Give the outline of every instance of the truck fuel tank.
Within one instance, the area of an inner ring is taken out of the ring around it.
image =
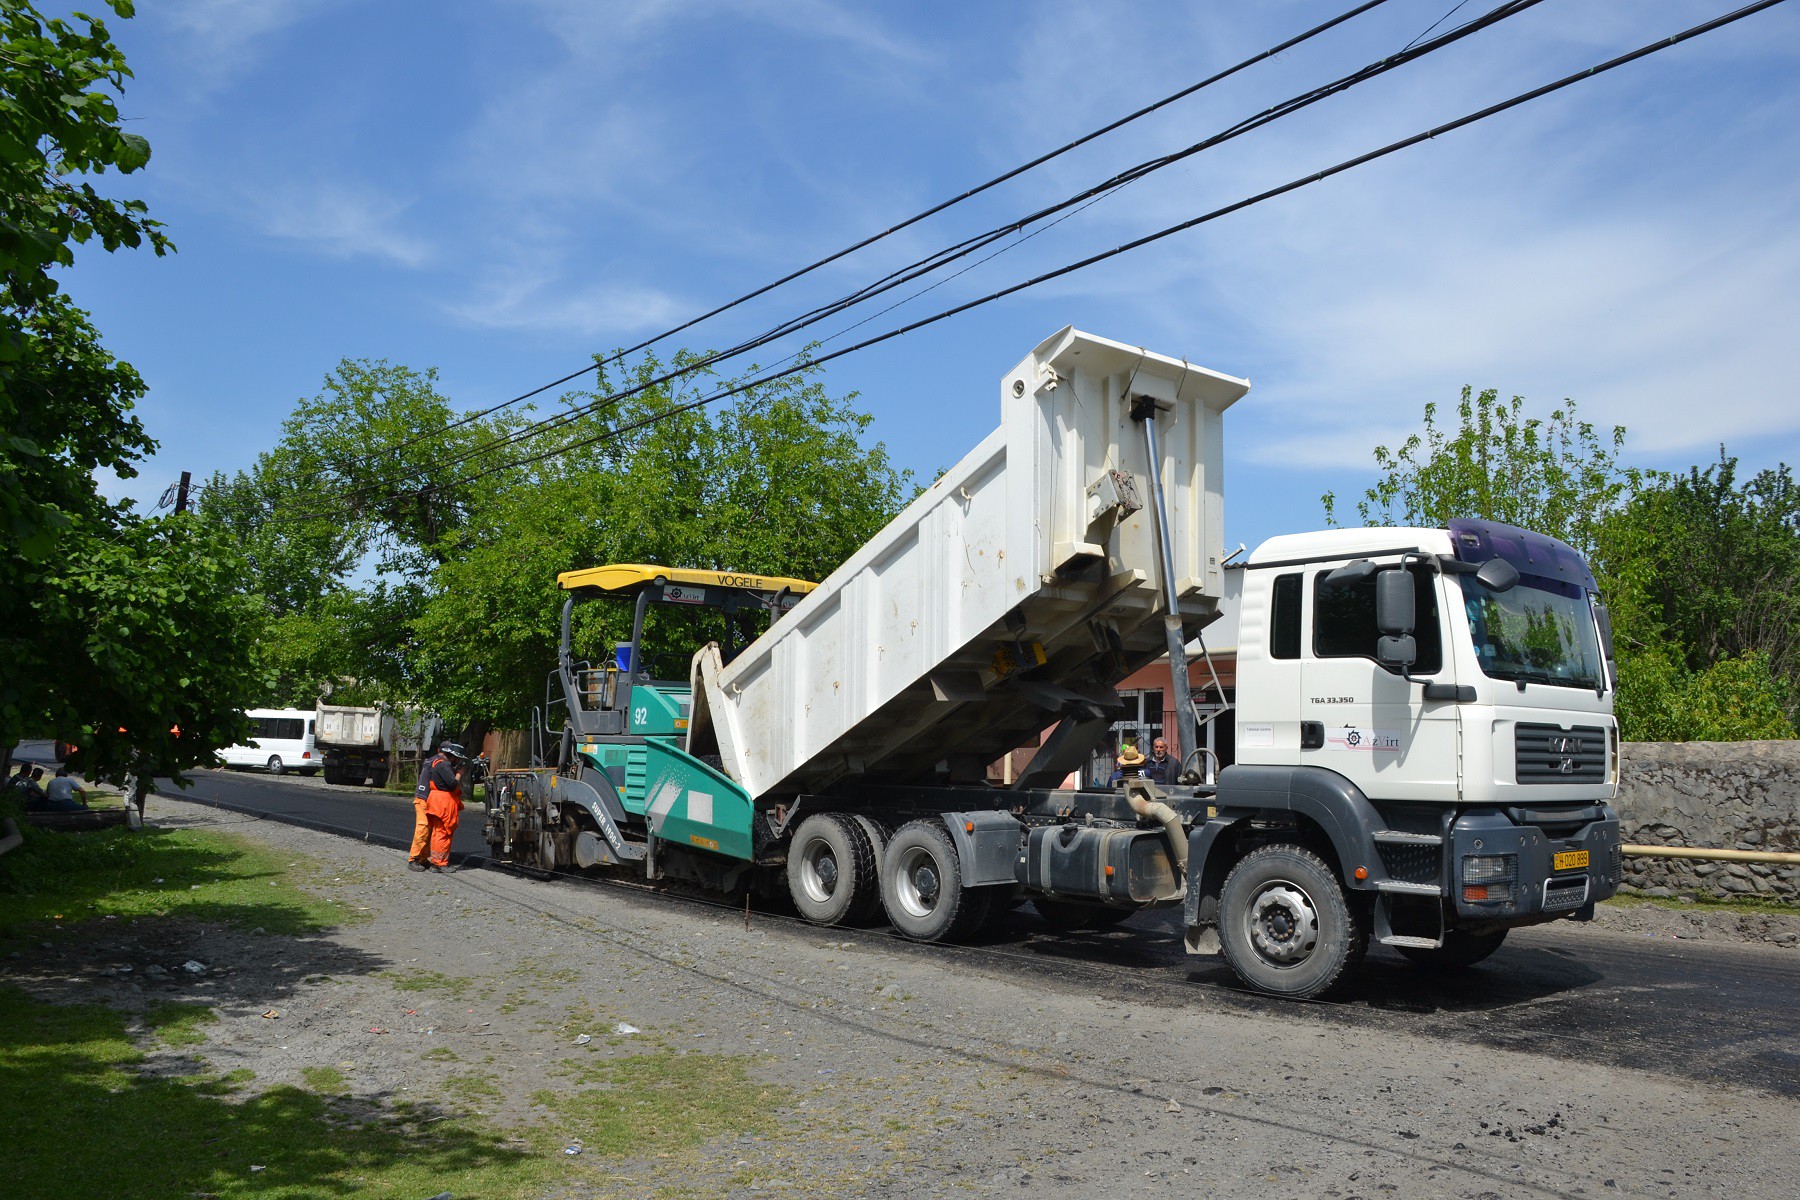
[[[1060,897],[1143,903],[1176,899],[1184,894],[1165,834],[1161,829],[1118,828],[1072,823],[1032,829],[1017,868],[1018,881],[1032,889]]]

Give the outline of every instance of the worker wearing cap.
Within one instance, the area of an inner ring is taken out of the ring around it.
[[[1110,780],[1111,785],[1116,786],[1126,778],[1139,776],[1146,762],[1144,755],[1139,751],[1134,743],[1126,742],[1120,749],[1116,757],[1116,766]]]
[[[462,767],[466,757],[462,747],[457,743],[446,741],[424,767],[414,797],[416,820],[408,867],[415,871],[447,868],[451,842],[460,817],[461,803]]]

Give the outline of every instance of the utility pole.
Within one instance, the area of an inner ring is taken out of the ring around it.
[[[187,512],[191,478],[191,472],[184,470],[181,474],[174,509],[174,513],[178,515]]]

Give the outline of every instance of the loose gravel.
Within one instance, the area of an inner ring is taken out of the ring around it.
[[[744,1056],[759,1079],[782,1090],[779,1134],[721,1135],[690,1151],[639,1160],[570,1159],[568,1196],[892,1197],[1009,1195],[1052,1198],[1193,1196],[1470,1197],[1609,1195],[1787,1197],[1800,1170],[1800,1108],[1782,1098],[1531,1053],[1179,1004],[1061,978],[1030,979],[954,953],[886,953],[880,937],[821,930],[577,882],[537,882],[489,870],[413,875],[395,851],[155,796],[152,824],[224,829],[325,865],[319,890],[366,920],[300,940],[210,926],[116,922],[70,930],[6,966],[11,980],[50,1000],[104,1000],[136,1013],[169,1001],[205,1002],[219,1013],[204,1046],[161,1049],[151,1061],[165,1071],[254,1072],[256,1088],[316,1081],[328,1067],[352,1096],[376,1106],[403,1097],[523,1130],[559,1120],[536,1096],[590,1065],[654,1050]],[[1653,922],[1687,913],[1631,909],[1628,920]]]

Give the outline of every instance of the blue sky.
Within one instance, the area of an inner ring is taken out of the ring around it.
[[[162,451],[116,494],[152,501],[181,470],[241,469],[277,439],[280,419],[345,355],[440,368],[443,391],[469,409],[499,401],[711,307],[1333,15],[1351,3],[856,3],[851,0],[437,0],[151,0],[113,30],[137,72],[121,107],[155,148],[145,172],[108,181],[111,194],[145,198],[181,249],[173,258],[83,251],[66,287],[152,388],[141,410]],[[1425,401],[1453,402],[1463,383],[1525,395],[1540,412],[1567,395],[1596,423],[1628,425],[1630,459],[1665,468],[1710,461],[1722,440],[1751,467],[1800,460],[1800,121],[1800,6],[1785,6],[1504,116],[830,366],[829,387],[858,393],[897,460],[929,479],[998,423],[998,377],[1043,337],[1067,323],[1253,380],[1227,422],[1227,542],[1319,526],[1321,491],[1355,492],[1371,478],[1370,447],[1415,429]],[[1378,146],[1723,12],[1729,2],[1550,0],[1495,29],[1129,188],[861,331],[900,323]],[[678,340],[695,348],[724,345],[947,243],[1003,221],[1404,46],[1450,9],[1452,0],[1392,0],[1371,14]]]

